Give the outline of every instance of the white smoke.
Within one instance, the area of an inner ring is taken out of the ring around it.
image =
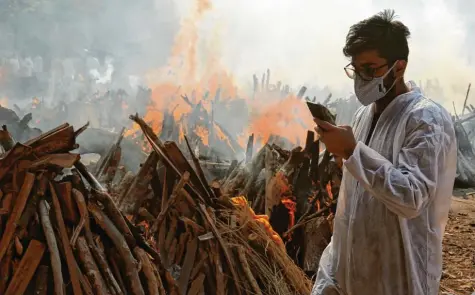
[[[208,45],[213,49],[209,54],[219,52],[221,61],[230,72],[241,81],[249,82],[252,73],[261,73],[269,67],[272,71],[272,81],[281,80],[296,86],[306,83],[312,85],[329,86],[332,91],[342,94],[350,93],[352,89],[352,81],[345,76],[343,68],[348,62],[341,52],[349,26],[386,8],[394,8],[400,20],[408,26],[411,32],[409,64],[405,79],[411,79],[417,83],[432,79],[438,79],[444,93],[430,93],[431,97],[452,111],[452,100],[456,103],[460,112],[467,86],[475,77],[475,68],[469,65],[469,54],[474,48],[467,47],[470,34],[468,18],[461,15],[463,10],[455,0],[403,0],[399,1],[377,0],[334,0],[330,1],[312,0],[246,0],[234,1],[212,0],[213,7],[204,17],[200,27],[200,35],[203,45],[211,40],[220,40]],[[189,2],[184,1],[181,5],[180,13],[186,13]]]

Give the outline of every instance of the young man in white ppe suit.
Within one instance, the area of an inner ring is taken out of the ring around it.
[[[442,241],[448,215],[456,168],[456,140],[452,119],[448,112],[439,105],[422,95],[413,82],[405,83],[403,77],[407,65],[409,52],[407,40],[410,34],[408,28],[400,22],[394,20],[394,11],[387,10],[350,27],[343,53],[352,60],[345,70],[350,78],[354,79],[355,94],[363,106],[356,113],[353,126],[337,126],[315,119],[321,140],[330,152],[344,159],[343,177],[334,224],[334,233],[331,241],[323,253],[312,295],[342,294],[349,295],[437,295],[442,271]]]

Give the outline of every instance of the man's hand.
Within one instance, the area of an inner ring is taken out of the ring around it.
[[[324,143],[328,151],[333,154],[341,157],[346,160],[352,155],[357,143],[354,136],[351,126],[336,126],[329,123],[321,120],[317,118],[313,118],[317,126],[315,129],[320,138],[320,141]]]

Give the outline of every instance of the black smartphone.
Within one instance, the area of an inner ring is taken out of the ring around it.
[[[327,121],[327,120],[324,115],[326,112],[326,108],[322,105],[319,103],[312,103],[308,101],[307,100],[307,105],[311,113],[314,118],[317,118],[323,121]]]

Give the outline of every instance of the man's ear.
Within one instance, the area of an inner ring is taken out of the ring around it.
[[[400,60],[396,61],[396,64],[394,68],[395,77],[398,78],[400,78],[404,76],[405,70],[407,65],[407,61],[403,60]]]

